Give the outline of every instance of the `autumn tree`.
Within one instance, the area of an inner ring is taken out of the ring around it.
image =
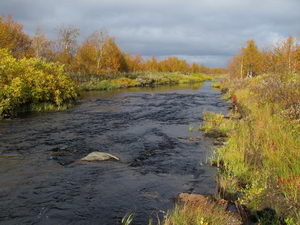
[[[156,57],[154,56],[152,56],[151,59],[147,60],[146,60],[144,68],[145,70],[154,72],[155,71],[160,71],[160,68]]]
[[[56,60],[66,65],[69,70],[71,69],[73,62],[74,56],[76,52],[77,48],[77,39],[80,33],[79,29],[72,26],[63,26],[57,29],[58,34],[58,38],[56,42],[57,53]]]
[[[257,47],[254,41],[251,40],[247,42],[247,46],[241,50],[240,54],[234,57],[233,58],[228,65],[228,69],[230,72],[231,77],[238,78],[249,77],[260,74],[265,73],[288,74],[293,73],[300,72],[300,47],[296,40],[291,36],[285,40],[281,40],[277,42],[274,46],[269,46],[265,47],[260,51]]]
[[[297,73],[300,74],[300,45],[296,45],[295,54],[295,59],[296,63],[295,68]]]
[[[101,66],[101,70],[106,73],[113,73],[121,71],[127,71],[127,67],[125,59],[123,54],[118,46],[115,42],[115,39],[111,37],[108,37],[103,46],[101,62],[100,61]]]
[[[228,66],[229,74],[231,78],[242,78],[244,77],[243,64],[243,56],[241,55],[236,55],[229,61]]]
[[[96,60],[97,54],[96,50],[88,38],[87,41],[86,39],[80,47],[79,47],[75,56],[75,61],[73,69],[81,74],[96,74],[96,64],[97,64]]]
[[[242,55],[241,56],[241,76],[247,75],[245,76],[249,77],[252,77],[259,74],[262,70],[261,65],[261,53],[258,48],[254,40],[250,40],[246,42],[246,47],[241,50]]]
[[[195,63],[192,63],[191,67],[191,71],[192,73],[196,73],[200,72],[201,69],[199,64]]]
[[[297,63],[297,47],[295,39],[291,36],[285,40],[279,41],[274,48],[274,50],[272,56],[273,72],[282,73],[293,73],[296,71]]]
[[[145,64],[143,59],[141,55],[142,54],[137,54],[134,56],[128,53],[129,54],[125,54],[125,59],[127,66],[128,70],[134,72],[143,71],[145,68]]]
[[[287,73],[295,73],[296,61],[296,54],[295,56],[296,48],[296,44],[295,39],[291,36],[284,42],[283,49],[283,50],[285,69]]]
[[[79,48],[76,55],[76,70],[81,73],[88,74],[97,74],[97,75],[101,74],[101,62],[103,62],[102,58],[103,56],[103,47],[105,42],[108,37],[108,34],[106,30],[101,30],[98,32],[94,33],[88,37],[86,39],[83,43]]]
[[[105,43],[108,38],[109,37],[108,32],[106,29],[102,29],[98,31],[91,35],[90,39],[90,43],[94,48],[96,52],[95,51],[96,63],[96,74],[100,74],[101,63],[101,59],[103,56],[103,47]]]
[[[182,60],[177,57],[173,56],[172,57],[168,57],[165,59],[159,62],[160,67],[163,72],[189,72],[190,69],[189,66],[188,62],[186,60]]]
[[[54,47],[54,42],[47,39],[43,31],[39,28],[38,28],[35,33],[35,34],[32,38],[32,46],[34,50],[35,56],[35,57],[47,59],[49,61],[53,61],[55,56]]]
[[[23,26],[13,21],[11,15],[8,15],[6,18],[0,17],[0,48],[5,48],[9,49],[12,53],[14,57],[18,58],[27,57],[32,57],[34,54],[33,49],[31,45],[31,41],[28,35],[23,32]]]

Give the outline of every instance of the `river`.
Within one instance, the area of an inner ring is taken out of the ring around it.
[[[219,93],[211,89],[209,81],[200,86],[182,86],[120,90],[108,92],[89,92],[74,108],[59,112],[33,114],[17,119],[0,121],[0,225],[32,224],[55,225],[73,224],[80,225],[88,224],[111,225],[117,224],[126,213],[130,212],[134,213],[133,225],[148,224],[149,218],[162,217],[167,210],[173,207],[176,195],[181,192],[208,194],[215,193],[215,169],[206,164],[211,142],[198,131],[191,132],[189,128],[200,126],[203,110],[226,113],[227,105],[221,98]],[[94,163],[77,163],[79,159],[94,151],[108,152],[119,157],[121,161],[109,161]]]

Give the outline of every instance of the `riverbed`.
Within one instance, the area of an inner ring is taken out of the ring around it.
[[[0,121],[0,224],[41,224],[45,225],[68,224],[90,224],[109,225],[118,224],[125,213],[134,213],[134,225],[147,224],[150,218],[162,217],[174,204],[174,199],[178,193],[183,192],[206,194],[213,194],[215,190],[215,169],[207,164],[207,159],[210,153],[211,142],[197,128],[201,124],[204,111],[226,113],[227,106],[219,93],[211,89],[209,81],[202,85],[128,89],[108,92],[88,92],[75,108],[64,111],[48,113],[33,114],[17,119]],[[78,160],[93,151],[107,152],[120,158],[120,161],[109,161],[94,163],[78,163]]]

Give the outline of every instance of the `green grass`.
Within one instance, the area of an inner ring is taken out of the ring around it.
[[[219,137],[227,137],[227,135],[229,132],[229,131],[233,129],[233,125],[231,121],[224,119],[224,115],[222,114],[218,114],[210,112],[204,112],[203,117],[205,123],[202,124],[200,128],[207,136],[212,137],[218,138]]]
[[[207,75],[201,74],[189,74],[171,73],[149,72],[145,72],[143,73],[121,73],[110,77],[108,76],[102,76],[72,75],[73,79],[78,82],[82,89],[87,90],[109,90],[122,88],[137,87],[151,87],[161,85],[166,85],[189,84],[193,84],[203,82],[207,80],[211,80],[213,78]]]
[[[60,105],[57,105],[49,102],[35,103],[28,104],[24,104],[18,107],[15,111],[15,115],[17,116],[26,114],[32,112],[51,112],[65,110],[70,108],[74,106],[75,105],[75,101],[68,101],[70,102],[66,102]]]
[[[74,106],[75,102],[67,102],[61,105],[56,105],[52,103],[42,102],[44,103],[31,104],[30,103],[28,112],[44,112],[59,111],[68,109]]]
[[[123,217],[121,221],[121,225],[129,225],[133,222],[134,214],[132,213],[128,213],[130,214],[127,214]]]

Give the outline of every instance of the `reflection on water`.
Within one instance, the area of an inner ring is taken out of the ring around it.
[[[222,112],[226,112],[226,104],[220,99],[220,95],[210,88],[209,83],[205,83],[203,87],[186,85],[167,87],[125,89],[106,92],[88,92],[76,107],[60,112],[37,114],[18,119],[0,122],[0,224],[117,224],[127,212],[135,212],[134,224],[147,224],[150,217],[162,216],[161,210],[165,211],[172,207],[174,198],[179,192],[213,193],[215,186],[214,175],[215,171],[205,163],[210,143],[198,132],[188,132],[188,126],[199,126],[203,110]],[[80,158],[94,151],[108,152],[121,158],[121,162],[77,163]]]

